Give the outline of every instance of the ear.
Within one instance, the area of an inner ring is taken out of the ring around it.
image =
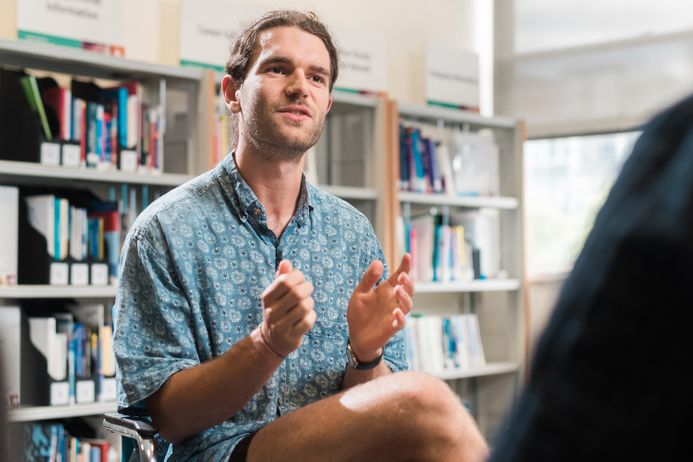
[[[327,107],[325,114],[329,113],[330,110],[332,106],[333,102],[334,99],[332,94],[330,93],[329,99]]]
[[[235,79],[231,76],[227,74],[223,78],[221,83],[222,91],[226,105],[230,112],[234,113],[238,113],[241,109],[239,97],[241,82]]]

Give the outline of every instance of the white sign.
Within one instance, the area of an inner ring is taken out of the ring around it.
[[[387,77],[385,43],[385,37],[383,33],[360,30],[334,29],[334,37],[338,46],[339,56],[339,75],[336,82],[336,88],[355,90],[362,90],[370,92],[384,92],[387,88]]]
[[[232,41],[243,26],[259,17],[264,11],[259,5],[247,2],[228,0],[182,0],[180,16],[180,64],[214,68],[222,71],[228,58]]]
[[[479,110],[479,60],[477,55],[471,52],[447,47],[429,45],[427,56],[426,89],[426,98],[429,103],[466,109]]]
[[[17,22],[18,38],[36,39],[69,46],[85,48],[104,48],[114,54],[124,55],[123,43],[124,19],[124,2],[117,0],[17,0]]]

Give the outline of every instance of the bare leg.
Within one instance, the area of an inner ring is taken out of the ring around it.
[[[486,444],[472,419],[445,383],[416,372],[405,372],[381,377],[305,407],[278,419],[259,431],[253,439],[248,451],[248,462],[291,461],[307,462],[318,461],[427,461],[446,462],[484,461],[489,453]]]

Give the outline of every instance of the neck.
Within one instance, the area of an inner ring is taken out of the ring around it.
[[[265,209],[267,215],[268,227],[279,237],[288,223],[294,215],[299,196],[304,162],[304,155],[294,160],[282,160],[272,159],[254,150],[249,144],[240,143],[235,152],[235,159],[238,170],[251,188]]]

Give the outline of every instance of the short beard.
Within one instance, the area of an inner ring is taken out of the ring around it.
[[[273,140],[261,140],[251,135],[260,133],[268,128],[259,126],[265,122],[255,118],[249,122],[246,128],[245,140],[258,152],[261,159],[265,162],[275,162],[280,161],[284,162],[299,163],[306,152],[317,143],[324,127],[324,120],[325,116],[323,115],[322,119],[315,125],[321,129],[317,129],[307,141],[295,140],[288,140],[281,143],[273,143]],[[230,139],[235,141],[234,150],[238,143],[240,118],[237,114],[233,114],[233,118],[229,118],[229,128],[231,135]]]

